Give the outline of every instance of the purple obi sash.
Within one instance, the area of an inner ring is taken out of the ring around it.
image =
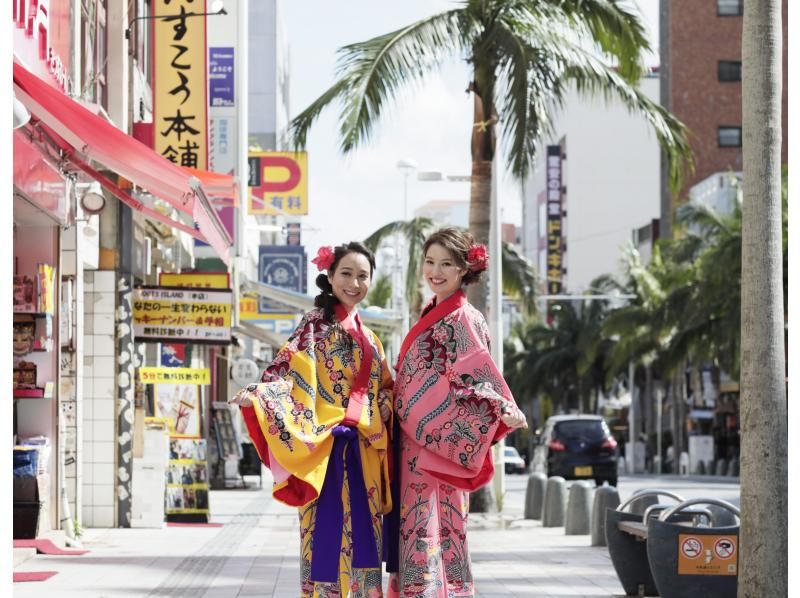
[[[338,581],[343,527],[344,508],[341,498],[346,467],[349,490],[353,553],[352,568],[378,568],[380,563],[362,468],[358,434],[355,428],[340,425],[333,428],[334,444],[316,510],[314,531],[312,537],[312,558],[310,580],[317,582],[333,583]]]

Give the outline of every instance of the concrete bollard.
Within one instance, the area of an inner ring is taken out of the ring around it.
[[[690,472],[689,471],[689,457],[688,453],[684,451],[680,454],[679,459],[679,474],[683,476],[688,476]]]
[[[705,462],[701,460],[699,460],[693,473],[696,475],[705,475],[706,471]]]
[[[617,488],[605,484],[595,489],[592,511],[591,538],[591,546],[606,546],[605,523],[607,509],[616,509],[620,504],[620,497]]]
[[[710,460],[706,462],[706,474],[709,475],[714,475],[715,473],[716,462],[714,460]]]
[[[564,478],[560,476],[549,477],[547,482],[545,498],[543,508],[542,527],[560,527],[564,525],[566,497],[566,483]]]
[[[715,475],[720,476],[726,476],[728,468],[728,463],[726,459],[719,459],[716,464]]]
[[[544,473],[536,472],[529,475],[526,491],[525,499],[524,516],[525,519],[541,520],[546,487],[547,485],[547,477]]]
[[[594,484],[586,481],[579,481],[572,484],[569,491],[566,515],[565,530],[565,535],[585,535],[590,534],[590,530]]]
[[[626,465],[625,458],[621,456],[620,456],[617,461],[617,472],[618,476],[627,474],[626,473]]]
[[[738,457],[733,457],[730,462],[728,473],[728,476],[739,477],[740,471],[740,466]]]

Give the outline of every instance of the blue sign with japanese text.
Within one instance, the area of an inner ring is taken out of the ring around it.
[[[234,96],[234,47],[211,47],[209,51],[209,106],[214,107],[235,107]]]

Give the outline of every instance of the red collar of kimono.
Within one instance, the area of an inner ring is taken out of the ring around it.
[[[361,366],[356,375],[354,383],[351,389],[347,410],[342,425],[357,426],[364,408],[368,402],[368,391],[373,355],[372,348],[363,330],[360,319],[357,313],[350,315],[341,304],[335,304],[335,311],[340,323],[360,347],[362,355]]]
[[[400,351],[397,366],[399,368],[403,362],[407,352],[417,337],[423,332],[450,313],[460,308],[467,303],[466,293],[460,288],[441,303],[436,305],[421,318],[411,329],[403,341]]]

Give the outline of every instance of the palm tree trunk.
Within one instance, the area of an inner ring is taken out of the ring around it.
[[[787,413],[785,375],[782,251],[781,158],[782,25],[780,0],[749,0],[745,3],[742,45],[743,77],[743,186],[742,251],[741,392],[740,405],[742,428],[741,459],[741,497],[740,566],[738,592],[740,598],[788,595],[788,532],[787,509],[788,476],[787,457]]]
[[[478,242],[488,246],[491,214],[491,189],[492,163],[495,147],[493,116],[493,77],[494,69],[485,65],[475,65],[475,80],[470,87],[474,101],[474,111],[471,144],[472,166],[469,224],[470,231]],[[488,287],[487,277],[483,276],[482,282],[468,286],[468,297],[471,304],[485,315],[487,311]],[[470,512],[489,512],[494,503],[490,484],[470,494]],[[491,259],[501,259],[501,256],[490,256]]]

